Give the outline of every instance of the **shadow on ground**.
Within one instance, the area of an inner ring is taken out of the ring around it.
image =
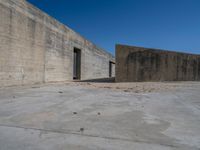
[[[111,77],[113,78],[102,78],[94,79],[86,80],[76,81],[79,82],[87,82],[100,83],[114,83],[115,81],[115,77]]]

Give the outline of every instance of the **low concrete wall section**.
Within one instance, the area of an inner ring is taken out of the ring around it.
[[[117,45],[116,48],[116,81],[118,82],[151,81],[199,81],[200,79],[200,55],[197,55],[182,53],[152,49],[143,48],[139,47],[127,46],[121,45]]]

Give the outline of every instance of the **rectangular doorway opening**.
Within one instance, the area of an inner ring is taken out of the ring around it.
[[[74,48],[74,54],[73,52],[74,56],[73,71],[73,79],[76,80],[80,80],[81,78],[81,50],[77,48]]]
[[[110,78],[114,76],[113,72],[114,70],[114,66],[116,64],[110,61],[109,62],[109,76]]]

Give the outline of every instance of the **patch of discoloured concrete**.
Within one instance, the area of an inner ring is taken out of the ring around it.
[[[139,149],[143,150],[148,149],[156,150],[171,149],[200,150],[200,116],[200,97],[199,95],[200,83],[194,83],[190,82],[188,86],[184,83],[172,83],[179,89],[162,91],[156,91],[149,93],[143,92],[139,93],[129,92],[125,92],[122,90],[99,88],[96,83],[76,83],[60,84],[44,85],[39,88],[23,87],[17,87],[5,88],[0,90],[0,150],[10,149],[8,150],[45,149],[51,150],[56,149],[60,150],[65,149],[80,150],[97,149],[114,149],[118,150],[123,149]],[[109,83],[109,86],[117,86],[113,83]],[[161,86],[164,87],[164,82]]]

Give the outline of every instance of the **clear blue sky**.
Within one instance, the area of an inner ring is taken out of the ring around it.
[[[47,13],[68,26],[100,47],[114,54],[116,43],[147,47],[154,48],[158,48],[170,50],[175,50],[192,53],[200,53],[200,0],[27,0]]]

